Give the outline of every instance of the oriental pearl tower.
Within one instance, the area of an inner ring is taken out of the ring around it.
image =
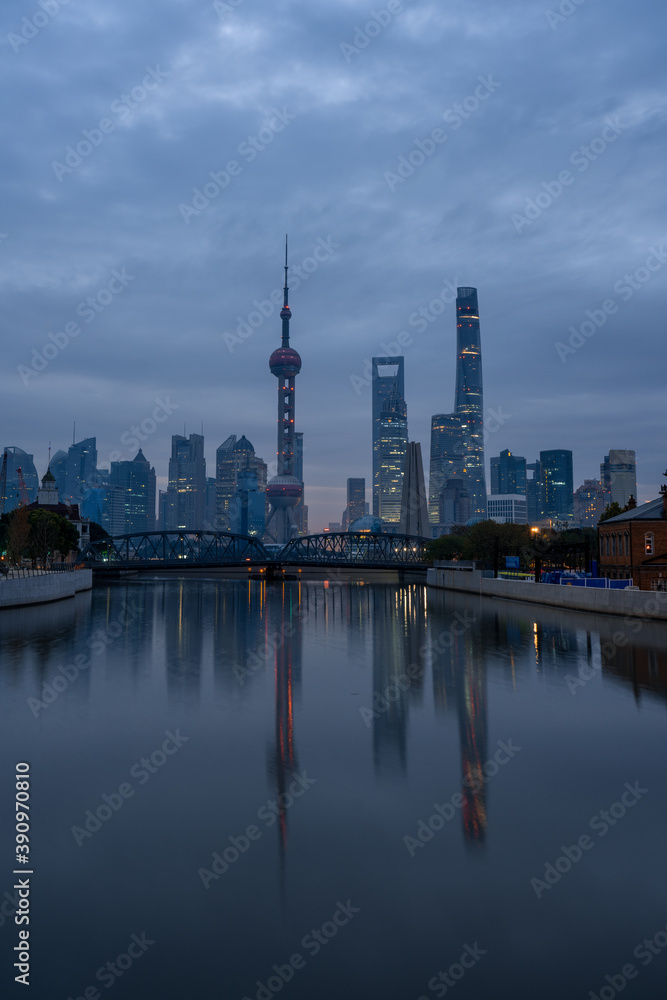
[[[291,312],[288,302],[288,283],[287,241],[286,237],[285,256],[284,304],[280,314],[282,322],[282,344],[272,354],[269,362],[270,370],[278,380],[277,473],[267,484],[267,492],[271,506],[271,511],[267,524],[267,531],[274,518],[273,535],[277,543],[284,544],[298,533],[293,510],[301,501],[302,485],[295,475],[295,378],[301,368],[301,357],[289,344],[289,327]]]

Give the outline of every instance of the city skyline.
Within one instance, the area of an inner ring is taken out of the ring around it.
[[[299,423],[308,440],[305,475],[313,529],[340,518],[348,476],[372,477],[365,428],[371,392],[366,365],[374,355],[403,354],[411,438],[428,450],[431,417],[454,380],[452,313],[456,287],[470,284],[482,295],[486,416],[500,413],[502,424],[484,447],[533,457],[543,450],[574,449],[576,484],[595,477],[611,444],[639,452],[639,502],[655,496],[666,461],[656,418],[665,408],[658,366],[643,363],[660,350],[667,277],[654,172],[662,160],[664,103],[653,81],[662,59],[658,39],[619,1],[578,7],[573,15],[551,24],[540,5],[407,5],[362,51],[342,51],[368,14],[364,4],[323,5],[316,25],[303,2],[238,4],[222,19],[210,3],[197,14],[171,3],[158,22],[110,0],[104,33],[93,11],[64,6],[28,43],[7,43],[6,73],[17,99],[3,109],[7,150],[4,215],[0,221],[5,361],[0,377],[2,442],[33,452],[43,473],[49,447],[66,448],[76,419],[79,439],[96,435],[101,463],[133,459],[140,445],[159,474],[158,489],[165,489],[171,434],[204,430],[210,469],[216,447],[232,433],[247,435],[267,461],[274,451],[272,378],[258,378],[273,347],[281,297],[276,261],[284,231],[290,231],[300,350],[308,361],[299,381]],[[121,442],[161,404],[174,407],[156,432],[129,448]],[[617,68],[605,87],[589,76],[590,52],[601,50]],[[276,45],[299,63],[298,73],[277,74],[273,67]],[[13,0],[5,8],[5,32],[19,31],[25,10]],[[39,123],[21,114],[22,102],[43,108]],[[642,330],[642,354],[627,349],[636,329]],[[643,9],[660,23],[665,12],[648,2]],[[430,136],[437,127],[447,139],[438,145]],[[114,131],[93,132],[108,117]],[[95,64],[76,56],[95,49]]]

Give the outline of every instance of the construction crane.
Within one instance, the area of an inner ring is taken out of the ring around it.
[[[0,472],[0,515],[4,514],[7,488],[7,477],[8,455],[7,450],[4,450],[2,465]]]
[[[27,506],[29,503],[29,495],[23,475],[21,467],[17,467],[17,475],[19,483],[20,501],[19,506]]]

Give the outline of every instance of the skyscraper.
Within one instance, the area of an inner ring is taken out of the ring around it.
[[[527,470],[533,473],[532,478],[527,478],[526,488],[527,508],[527,520],[529,524],[534,524],[544,518],[544,493],[541,463],[538,461],[526,465]]]
[[[372,359],[372,435],[373,457],[373,490],[372,511],[374,516],[381,516],[380,511],[380,423],[385,402],[395,391],[404,399],[404,357],[376,357]]]
[[[459,287],[456,303],[457,313],[457,357],[455,403],[455,411],[462,419],[464,426],[464,472],[470,495],[473,518],[487,519],[487,501],[485,475],[483,425],[483,387],[480,327],[477,288]]]
[[[204,455],[204,439],[202,435],[191,434],[189,438],[179,435],[172,435],[172,453],[169,463],[169,483],[166,502],[166,530],[203,530],[205,520],[206,486],[206,465]]]
[[[527,473],[526,459],[522,457],[513,455],[509,450],[505,450],[497,457],[491,458],[490,462],[491,470],[491,495],[526,494]]]
[[[96,438],[92,437],[73,444],[68,450],[65,477],[65,494],[62,498],[68,503],[78,503],[82,500],[84,491],[89,486],[99,485],[96,478],[97,466],[97,459]]]
[[[584,480],[584,483],[574,492],[573,519],[575,526],[596,528],[602,515],[610,501],[609,492],[596,480]]]
[[[267,483],[267,492],[271,506],[271,512],[266,526],[268,533],[269,526],[274,519],[273,536],[276,542],[282,544],[299,533],[294,513],[294,509],[302,500],[302,484],[296,476],[295,433],[295,378],[301,370],[301,357],[289,344],[289,328],[291,312],[288,302],[288,282],[287,243],[286,239],[284,301],[280,315],[282,322],[282,344],[272,354],[269,363],[271,372],[278,380],[277,475]]]
[[[109,484],[122,492],[124,513],[124,526],[121,533],[152,531],[155,527],[156,483],[155,469],[151,467],[140,448],[133,461],[111,462]]]
[[[441,525],[440,516],[442,493],[450,477],[461,473],[463,466],[464,436],[462,419],[454,414],[438,414],[432,417],[429,488],[429,522],[434,525]]]
[[[308,535],[308,507],[305,503],[305,489],[303,468],[304,454],[304,436],[303,432],[295,432],[295,476],[301,483],[302,491],[300,504],[294,510],[295,519],[300,535]]]
[[[220,445],[216,452],[216,529],[222,531],[231,531],[231,520],[235,517],[233,510],[238,484],[238,478],[241,472],[247,470],[253,471],[257,479],[259,489],[264,493],[266,489],[267,477],[267,467],[265,462],[256,455],[253,445],[244,435],[239,439],[233,433]]]
[[[365,499],[366,493],[366,483],[365,478],[348,478],[347,483],[347,502],[345,511],[343,517],[343,530],[348,530],[352,523],[359,518],[365,516],[368,510],[368,506]]]
[[[572,452],[567,450],[540,451],[540,460],[543,495],[543,517],[556,521],[573,522],[573,469]]]
[[[398,525],[401,519],[401,507],[406,454],[408,441],[407,408],[403,397],[396,387],[385,400],[380,419],[378,445],[379,470],[377,486],[377,494],[378,516],[384,521]]]
[[[407,447],[401,506],[401,534],[423,537],[430,536],[430,529],[428,516],[421,447],[420,443],[409,442]]]
[[[29,504],[34,501],[38,493],[39,483],[32,454],[28,454],[21,448],[14,446],[9,446],[4,449],[1,459],[3,467],[3,473],[0,482],[0,513],[7,513],[18,507],[22,500],[20,482],[18,471],[20,469],[27,492]]]
[[[600,467],[601,486],[610,493],[611,502],[616,502],[622,507],[626,506],[631,495],[637,500],[636,454],[634,450],[610,450]]]
[[[230,529],[234,533],[262,538],[265,531],[266,516],[265,501],[265,490],[259,486],[256,473],[251,467],[239,471],[236,494],[234,502],[231,506]]]

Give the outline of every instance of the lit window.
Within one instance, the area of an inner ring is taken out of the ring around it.
[[[650,556],[654,554],[654,537],[653,533],[645,533],[645,555]]]

